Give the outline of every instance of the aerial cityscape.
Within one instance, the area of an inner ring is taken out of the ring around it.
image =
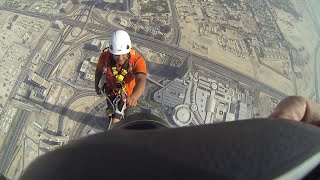
[[[138,104],[140,110],[156,114],[167,121],[171,127],[189,126],[267,117],[282,99],[290,95],[300,95],[320,103],[320,64],[320,21],[319,2],[300,0],[113,0],[42,0],[38,1],[18,0],[0,0],[0,99],[0,173],[11,179],[17,179],[28,165],[35,159],[41,155],[82,137],[105,131],[107,122],[105,113],[106,99],[97,95],[94,88],[95,72],[100,53],[109,46],[109,38],[112,32],[118,29],[124,29],[129,33],[135,50],[145,58],[148,71],[146,89]]]

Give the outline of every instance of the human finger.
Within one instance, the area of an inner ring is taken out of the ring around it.
[[[130,99],[129,97],[127,100],[127,104],[130,108],[131,107],[132,101],[131,97]]]
[[[302,121],[305,122],[312,123],[310,124],[318,125],[319,127],[320,123],[320,104],[316,103],[315,102],[308,99],[306,101],[306,111],[305,116],[304,116]]]
[[[132,106],[133,107],[135,107],[137,105],[137,101],[135,100],[134,99]]]
[[[269,118],[280,119],[285,119],[297,121],[302,121],[304,117],[306,112],[307,102],[306,98],[299,96],[289,96],[281,101],[277,106],[273,112],[269,117]]]
[[[129,105],[131,107],[135,107],[137,103],[138,102],[134,99],[131,99]]]

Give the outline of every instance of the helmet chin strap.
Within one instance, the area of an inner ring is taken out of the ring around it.
[[[130,60],[131,54],[130,56],[130,52],[129,51],[127,60]]]

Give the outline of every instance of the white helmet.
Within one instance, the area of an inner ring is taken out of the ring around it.
[[[121,55],[129,53],[132,45],[131,44],[130,36],[129,35],[126,31],[122,30],[117,30],[112,33],[112,34],[109,41],[109,45],[110,53],[116,55]]]

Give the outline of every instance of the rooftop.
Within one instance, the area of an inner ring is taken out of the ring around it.
[[[34,83],[35,83],[41,87],[45,89],[50,89],[51,87],[51,86],[50,82],[45,79],[34,72],[33,72],[31,73],[30,74],[28,80]]]

